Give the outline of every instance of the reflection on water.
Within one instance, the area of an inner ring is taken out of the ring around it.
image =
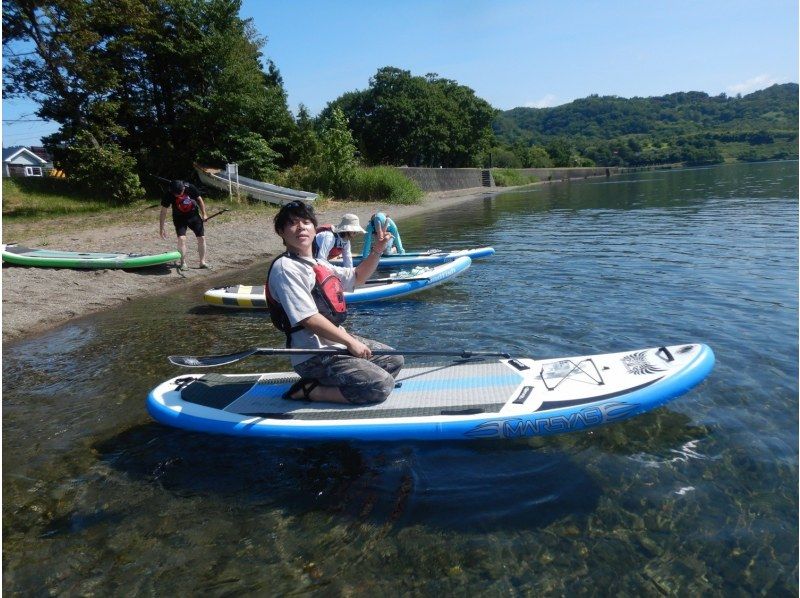
[[[590,586],[608,594],[797,594],[797,163],[777,163],[637,174],[538,187],[474,201],[455,211],[429,214],[402,223],[404,241],[410,248],[493,245],[498,252],[448,284],[400,301],[353,307],[350,327],[359,333],[412,349],[466,348],[508,351],[527,356],[553,357],[703,340],[714,348],[718,362],[708,381],[684,397],[650,414],[588,433],[506,442],[434,443],[269,443],[189,433],[152,423],[144,409],[145,394],[157,383],[177,374],[164,355],[225,353],[251,346],[282,346],[265,313],[214,309],[201,304],[206,282],[69,324],[46,335],[3,347],[4,590],[22,594],[277,594],[310,591],[328,594],[408,593],[573,594]],[[279,371],[289,367],[280,357],[256,357],[225,368],[226,372]],[[248,271],[222,273],[218,284],[254,283],[263,279],[263,265]]]

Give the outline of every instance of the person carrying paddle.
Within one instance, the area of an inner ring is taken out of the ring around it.
[[[372,249],[372,235],[380,228],[382,228],[390,233],[392,237],[392,241],[386,248],[383,253],[384,255],[401,254],[405,253],[400,237],[398,228],[392,219],[382,212],[379,212],[372,215],[366,229],[365,243],[362,252],[362,257],[367,257],[370,253]]]
[[[360,226],[358,215],[353,214],[345,214],[339,224],[334,226],[317,226],[313,247],[313,254],[315,258],[323,259],[327,261],[333,258],[341,256],[343,267],[348,268],[353,266],[351,247],[351,242],[357,233],[363,233],[367,232]]]
[[[392,350],[387,345],[351,334],[341,324],[346,316],[343,292],[354,290],[355,284],[363,284],[376,269],[380,255],[393,238],[384,226],[375,231],[374,250],[355,268],[336,267],[312,256],[317,220],[312,207],[302,201],[294,201],[283,206],[274,218],[274,228],[286,247],[286,251],[273,261],[268,271],[265,292],[273,324],[287,335],[287,347],[303,349],[345,349],[348,353],[292,355],[292,367],[302,377],[284,395],[284,399],[357,404],[380,403],[388,397],[394,387],[394,379],[405,364],[401,355],[373,355],[372,350]]]
[[[205,204],[196,187],[181,180],[172,180],[169,186],[169,191],[162,197],[159,224],[159,231],[161,238],[166,239],[165,222],[168,209],[172,206],[172,218],[177,237],[178,250],[181,255],[179,270],[186,270],[186,236],[187,228],[192,230],[197,238],[199,262],[199,268],[209,268],[205,261],[206,247],[204,235],[204,222],[207,218]]]

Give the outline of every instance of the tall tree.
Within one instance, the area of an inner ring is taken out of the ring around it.
[[[340,107],[346,116],[365,161],[376,164],[462,167],[476,164],[481,154],[490,146],[492,135],[490,125],[496,111],[485,101],[477,97],[471,89],[437,75],[412,76],[410,71],[384,66],[372,77],[366,90],[347,93],[330,104],[321,115],[326,117],[334,106]]]
[[[321,136],[321,148],[319,170],[321,183],[321,187],[330,194],[342,197],[347,196],[351,182],[355,174],[357,163],[355,156],[356,147],[346,119],[341,109],[334,106],[329,116],[325,121]]]
[[[114,144],[137,159],[140,172],[190,173],[193,160],[216,158],[267,168],[286,151],[295,125],[288,109],[279,71],[270,60],[263,69],[261,49],[265,43],[250,21],[239,18],[241,0],[6,0],[3,13],[4,46],[16,42],[31,42],[34,53],[10,58],[5,64],[4,90],[9,94],[26,94],[39,102],[39,116],[60,122],[61,128],[49,142],[73,142],[79,132],[89,132],[99,145]]]
[[[64,169],[72,174],[79,185],[98,195],[109,195],[117,201],[137,196],[141,193],[138,179],[131,169],[136,164],[123,144],[128,132],[118,119],[121,106],[115,91],[122,81],[114,57],[132,40],[131,31],[145,16],[142,5],[134,0],[82,2],[78,0],[51,0],[45,3],[32,0],[11,0],[3,4],[3,49],[18,41],[32,50],[19,54],[11,53],[4,65],[4,91],[9,97],[28,96],[40,104],[36,115],[62,124],[61,130],[50,138],[51,143],[70,140],[75,146],[72,152],[57,152],[56,158]],[[111,182],[106,177],[91,177],[91,171],[106,162],[119,180]]]

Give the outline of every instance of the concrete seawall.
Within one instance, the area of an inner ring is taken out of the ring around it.
[[[524,175],[532,175],[538,177],[540,181],[554,180],[552,181],[573,179],[615,175],[620,173],[619,167],[575,167],[573,168],[533,168],[513,169]]]
[[[494,187],[494,181],[490,169],[468,168],[434,168],[400,167],[396,169],[414,182],[425,192],[445,191],[478,187]],[[622,169],[615,167],[577,167],[575,168],[535,168],[513,169],[521,174],[535,176],[541,181],[561,181],[573,179],[603,176],[609,176],[620,173]]]
[[[471,188],[485,186],[489,187],[494,186],[493,179],[489,179],[489,186],[484,183],[484,172],[489,173],[489,169],[469,168],[436,168],[402,167],[396,169],[417,184],[425,192],[432,192]]]

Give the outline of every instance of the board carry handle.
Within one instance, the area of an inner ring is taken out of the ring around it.
[[[214,367],[231,364],[254,355],[292,355],[315,354],[335,354],[350,355],[346,349],[304,349],[282,348],[266,348],[254,347],[239,352],[221,355],[199,356],[168,356],[168,361],[174,365],[193,368]],[[466,359],[474,357],[498,357],[510,360],[510,354],[503,352],[471,351],[464,350],[456,351],[389,350],[373,350],[372,355],[403,355],[426,356],[451,356]]]
[[[665,357],[661,357],[667,362],[671,362],[675,360],[673,356],[667,348],[666,346],[662,346],[656,351],[656,355],[663,353]]]

